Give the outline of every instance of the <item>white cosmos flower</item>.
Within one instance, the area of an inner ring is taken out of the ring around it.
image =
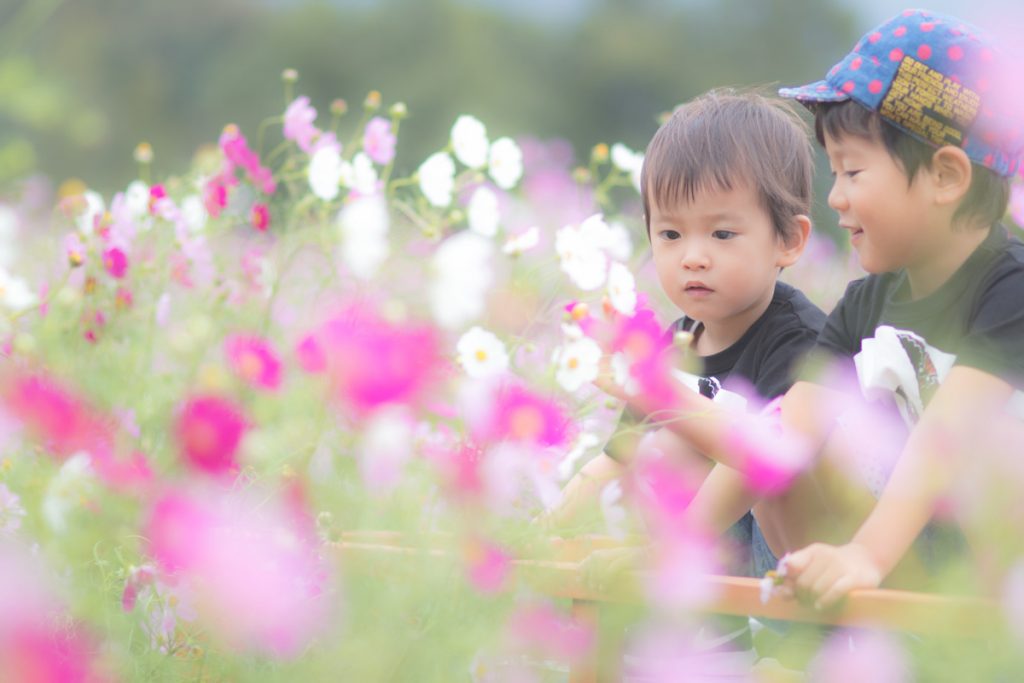
[[[456,158],[467,167],[475,169],[480,168],[487,162],[488,144],[486,129],[483,123],[474,117],[467,115],[460,115],[451,129],[451,141]]]
[[[443,208],[451,205],[454,186],[455,165],[450,155],[444,152],[437,152],[426,159],[418,169],[419,185],[424,196],[434,206]]]
[[[555,350],[555,360],[557,364],[556,380],[566,391],[573,392],[578,390],[585,384],[591,382],[597,378],[599,371],[599,364],[602,354],[600,347],[594,340],[586,337],[568,342]]]
[[[491,260],[494,249],[490,241],[470,231],[463,231],[446,239],[435,252],[432,262],[433,276],[430,289],[431,306],[434,317],[441,326],[450,329],[459,328],[471,322],[483,313],[486,303],[487,293],[493,281]]]
[[[343,208],[339,214],[337,222],[342,243],[339,250],[340,258],[356,276],[364,280],[372,278],[389,254],[389,245],[387,239],[389,227],[389,217],[385,199],[380,195],[372,194],[359,197]]]
[[[311,190],[319,198],[325,201],[331,201],[338,197],[340,190],[340,183],[342,176],[342,167],[343,163],[340,153],[335,146],[327,146],[320,149],[312,156],[308,171],[308,178]]]
[[[150,190],[147,184],[140,180],[135,180],[128,185],[125,192],[125,201],[133,218],[138,218],[148,214],[149,208]]]
[[[486,237],[493,237],[497,232],[500,216],[497,195],[487,187],[481,186],[474,192],[467,206],[467,216],[470,229],[474,232]]]
[[[74,510],[82,505],[81,501],[86,500],[92,496],[96,482],[91,463],[91,458],[88,453],[79,451],[68,458],[47,485],[41,506],[43,518],[49,527],[56,533],[62,533],[67,530],[68,515]]]
[[[474,326],[461,336],[456,346],[459,362],[470,377],[477,378],[483,378],[501,374],[507,370],[509,365],[509,357],[504,344],[496,335],[478,326]]]
[[[620,313],[631,316],[635,313],[637,298],[634,276],[622,263],[613,262],[608,272],[608,293],[611,304]]]
[[[202,233],[205,229],[208,219],[208,213],[202,200],[198,195],[190,195],[182,201],[181,210],[182,217],[189,230],[194,234]]]
[[[635,396],[639,391],[639,384],[630,372],[631,364],[629,356],[624,352],[618,352],[611,356],[610,363],[614,382],[623,389],[628,396]]]
[[[88,189],[83,195],[86,205],[82,212],[77,219],[77,225],[80,232],[85,235],[91,235],[95,228],[95,224],[97,219],[102,216],[105,210],[105,203],[101,195]]]
[[[607,276],[608,258],[605,249],[610,241],[611,232],[601,215],[597,214],[587,219],[578,226],[565,226],[556,233],[555,246],[563,270],[578,287],[587,291],[597,289],[603,285]]]
[[[540,232],[538,226],[533,226],[518,234],[509,237],[502,249],[503,253],[510,255],[518,255],[535,247],[539,244],[539,238]]]
[[[489,160],[489,172],[492,178],[499,187],[506,190],[511,189],[518,183],[523,173],[523,166],[522,153],[519,147],[511,138],[503,137],[495,141],[490,149]]]
[[[0,268],[8,267],[16,261],[19,226],[19,221],[17,213],[13,208],[0,204]]]
[[[644,158],[642,153],[633,151],[621,143],[615,143],[611,149],[611,157],[613,165],[630,175],[631,182],[639,193],[640,187],[640,179]]]
[[[621,222],[613,222],[608,225],[608,241],[606,250],[611,258],[620,261],[627,261],[631,258],[633,251],[633,246],[629,231]]]
[[[12,275],[0,267],[0,303],[6,308],[15,312],[24,310],[36,304],[38,300],[35,294],[24,279]]]
[[[363,152],[358,152],[354,157],[352,161],[352,174],[350,187],[362,195],[371,195],[377,192],[378,177],[376,169],[371,159]]]

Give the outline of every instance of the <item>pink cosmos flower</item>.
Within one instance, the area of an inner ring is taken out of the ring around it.
[[[159,215],[160,211],[161,202],[167,198],[167,194],[166,190],[162,184],[157,184],[150,187],[149,210],[152,215]]]
[[[325,352],[315,334],[309,334],[300,339],[295,348],[295,353],[301,367],[308,373],[319,373],[324,372],[327,368],[327,360]]]
[[[174,573],[193,596],[198,617],[212,634],[234,650],[262,652],[278,658],[289,658],[299,655],[326,624],[331,608],[328,567],[320,558],[314,526],[305,511],[281,500],[279,496],[248,490],[165,494],[154,506],[144,531],[160,570]]]
[[[138,597],[139,593],[143,588],[152,584],[156,577],[156,568],[151,564],[148,563],[138,567],[131,567],[128,573],[122,595],[122,609],[126,612],[131,612],[134,608],[135,603]]]
[[[317,112],[310,104],[310,99],[306,96],[299,96],[288,105],[284,114],[283,135],[286,139],[294,141],[305,153],[311,153],[312,144],[320,132],[313,123],[317,116]]]
[[[511,616],[508,623],[508,631],[518,645],[531,651],[566,662],[579,661],[588,655],[596,643],[596,635],[591,625],[583,624],[564,614],[547,602],[520,606]]]
[[[509,577],[512,566],[511,557],[497,545],[481,540],[469,540],[464,548],[464,557],[468,581],[480,592],[486,594],[497,594],[504,588]]]
[[[86,248],[77,232],[72,232],[67,235],[64,240],[64,246],[68,264],[73,268],[83,265],[86,260]]]
[[[105,269],[110,275],[116,279],[121,279],[125,277],[128,269],[128,261],[126,255],[120,248],[113,247],[106,250],[103,255],[103,261]]]
[[[282,364],[277,354],[268,341],[260,337],[251,335],[233,334],[225,339],[225,352],[232,370],[250,385],[258,389],[275,390],[280,387],[282,379]]]
[[[225,127],[220,138],[220,146],[227,161],[233,166],[237,166],[244,169],[253,185],[266,194],[273,194],[276,190],[276,183],[273,178],[272,172],[261,164],[257,154],[250,148],[246,139],[237,126],[232,124]]]
[[[433,384],[445,366],[441,352],[440,339],[432,327],[409,324],[399,324],[386,321],[364,305],[353,305],[328,321],[315,332],[316,342],[322,350],[327,362],[327,370],[342,403],[361,416],[387,403],[411,404],[418,403],[426,390]]]
[[[201,396],[188,400],[178,419],[175,430],[183,458],[190,467],[214,475],[230,474],[238,470],[237,451],[246,428],[246,421],[238,408],[226,399],[215,396]]]
[[[569,440],[571,423],[569,416],[556,401],[540,397],[518,383],[506,382],[500,385],[494,394],[489,411],[479,426],[481,432],[476,436],[482,443],[493,443],[508,441],[543,447],[562,446]]]
[[[743,415],[726,436],[726,447],[740,458],[746,482],[752,490],[763,495],[774,495],[785,491],[800,472],[810,464],[813,454],[805,438],[789,430],[784,429],[779,418],[776,401],[760,415]]]
[[[110,433],[91,412],[84,402],[56,381],[41,373],[15,376],[3,387],[3,400],[7,411],[18,421],[54,455],[60,458],[66,457],[79,450],[94,451],[100,446],[106,447],[113,441]]]
[[[871,681],[879,683],[908,683],[915,678],[906,652],[897,635],[879,631],[855,631],[843,629],[833,633],[812,661],[808,673],[808,680],[835,683],[859,683],[863,681]]]
[[[251,209],[251,223],[259,232],[266,232],[270,223],[270,215],[268,206],[263,203],[254,203]]]
[[[392,125],[390,121],[381,117],[374,117],[368,123],[364,132],[363,145],[364,150],[371,160],[382,165],[386,165],[394,159],[396,138],[392,133]]]
[[[209,215],[214,218],[218,217],[227,205],[231,188],[239,183],[235,177],[230,163],[226,163],[227,168],[211,178],[203,186],[203,203]]]

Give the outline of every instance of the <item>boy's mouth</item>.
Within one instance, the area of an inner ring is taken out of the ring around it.
[[[858,240],[862,236],[864,232],[863,228],[849,225],[840,224],[840,227],[850,232],[851,240],[854,241]]]
[[[703,283],[698,281],[691,281],[684,284],[684,291],[688,294],[696,296],[704,295],[712,293],[712,289]]]

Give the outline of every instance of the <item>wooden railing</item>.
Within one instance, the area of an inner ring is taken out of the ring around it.
[[[970,636],[989,632],[1001,617],[994,601],[968,597],[954,597],[887,589],[859,590],[852,592],[838,610],[822,611],[809,608],[797,602],[774,597],[762,603],[759,581],[750,577],[707,576],[708,599],[700,609],[712,613],[843,626],[876,628],[916,633]],[[545,558],[516,560],[516,579],[547,595],[571,601],[573,618],[594,627],[598,624],[601,603],[637,604],[644,600],[637,580],[624,580],[599,593],[585,582],[579,563],[594,550],[621,547],[624,543],[610,537],[589,536],[570,539],[551,538]],[[398,532],[359,531],[345,533],[339,544],[342,554],[380,567],[404,557],[421,556],[447,557],[444,538],[438,538],[438,543],[424,545],[422,538],[411,544]],[[570,671],[569,683],[593,683],[599,679],[595,660],[576,664]]]

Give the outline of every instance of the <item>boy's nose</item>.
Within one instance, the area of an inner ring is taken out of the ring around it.
[[[838,178],[833,184],[828,196],[828,205],[834,210],[838,212],[844,211],[848,206],[845,194],[839,187]]]
[[[681,264],[684,269],[697,271],[706,270],[709,266],[709,261],[706,250],[698,248],[689,248],[683,256]]]

